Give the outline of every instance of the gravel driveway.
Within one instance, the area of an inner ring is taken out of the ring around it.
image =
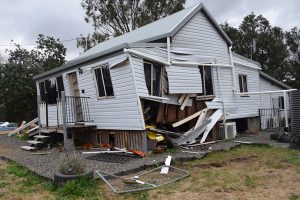
[[[89,169],[98,169],[110,173],[118,174],[123,173],[129,173],[137,171],[149,166],[160,164],[164,161],[167,155],[172,155],[172,160],[185,161],[203,157],[207,153],[218,150],[227,150],[239,144],[232,140],[230,141],[223,141],[209,145],[210,149],[204,150],[199,146],[188,150],[179,148],[175,151],[169,151],[161,154],[153,155],[144,158],[132,159],[125,163],[112,163],[87,159],[88,155],[82,155],[79,151],[75,152],[77,156],[83,159]],[[59,163],[64,158],[65,154],[54,148],[45,150],[44,151],[51,153],[44,155],[33,155],[26,151],[20,149],[20,145],[25,145],[26,141],[20,139],[15,137],[9,137],[6,135],[0,135],[0,156],[14,161],[34,172],[46,178],[53,179],[54,172],[58,170]],[[244,134],[239,136],[236,140],[255,143],[268,144],[272,146],[288,146],[283,144],[279,144],[271,140],[270,139],[270,133],[261,133],[256,135],[250,134]],[[185,153],[181,151],[185,151],[200,152],[196,154],[192,153]]]

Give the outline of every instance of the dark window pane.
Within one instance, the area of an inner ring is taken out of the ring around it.
[[[106,92],[106,96],[114,96],[113,88],[111,79],[109,67],[107,66],[108,67],[103,67],[102,70],[104,80]]]
[[[152,91],[154,97],[155,96],[161,96],[161,76],[162,66],[156,65],[154,65],[153,68],[153,93]]]
[[[243,93],[243,84],[242,86],[243,82],[242,84],[243,79],[242,81],[242,77],[243,76],[239,75],[239,84],[240,92]]]
[[[244,89],[243,87],[244,91],[244,92],[248,92],[247,81],[247,76],[243,76],[243,83]]]
[[[98,93],[99,97],[104,97],[105,95],[103,83],[102,76],[101,68],[96,69],[94,70],[96,78],[97,83]]]
[[[212,78],[211,67],[207,66],[205,66],[205,85],[206,95],[213,95],[213,87]]]
[[[57,90],[58,94],[59,95],[57,95],[60,100],[61,96],[61,92],[64,91],[64,87],[63,80],[62,76],[58,76],[60,77],[57,77],[57,86],[58,92]]]
[[[144,71],[146,84],[148,91],[149,95],[151,95],[151,64],[145,63],[144,64]]]
[[[200,66],[198,67],[200,72],[202,84],[202,93],[197,94],[200,96],[203,96],[205,91],[204,84],[204,80],[203,76],[204,78],[203,71],[203,66]]]
[[[39,85],[40,97],[40,101],[46,101],[45,84],[44,82],[40,82]]]
[[[45,81],[46,89],[46,93],[47,103],[50,104],[55,104],[56,102],[57,94],[56,87],[56,83],[54,78],[52,81],[48,80]]]
[[[284,109],[284,97],[283,96],[279,96],[278,99],[279,108],[282,109]]]

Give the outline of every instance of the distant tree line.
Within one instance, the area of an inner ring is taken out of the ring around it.
[[[1,120],[16,122],[19,122],[25,120],[27,121],[37,117],[36,94],[36,86],[33,80],[33,76],[57,67],[65,63],[66,49],[62,43],[58,39],[40,34],[37,39],[35,49],[29,50],[21,47],[20,45],[16,44],[14,50],[7,50],[8,58],[6,61],[2,60],[0,63],[0,114]]]
[[[253,12],[245,17],[239,27],[235,28],[231,26],[226,22],[220,25],[233,42],[233,51],[237,53],[252,59],[260,63],[263,71],[275,78],[285,83],[294,88],[300,88],[300,30],[296,27],[295,27],[288,31],[283,31],[282,28],[275,26],[271,26],[269,21],[261,15],[256,16]]]
[[[5,115],[5,120],[10,121],[19,122],[23,120],[29,121],[37,116],[36,95],[36,88],[33,76],[60,66],[66,62],[66,49],[59,39],[42,35],[37,36],[36,46],[32,50],[28,50],[15,43],[15,50],[7,50],[8,59],[4,60],[0,58],[0,117]],[[252,13],[245,17],[241,24],[237,29],[226,23],[220,25],[233,41],[233,51],[259,62],[263,71],[295,88],[300,88],[300,30],[296,27],[288,31],[284,31],[279,27],[271,26],[268,20],[261,15],[257,16]],[[85,12],[85,19],[87,23],[92,23],[94,28],[94,32],[85,36],[81,35],[77,41],[77,46],[82,47],[85,51],[99,43],[113,37],[115,37],[130,31],[178,11],[184,8],[185,0],[160,0],[156,1],[148,0],[124,0],[120,1],[106,0],[83,0],[82,5]]]

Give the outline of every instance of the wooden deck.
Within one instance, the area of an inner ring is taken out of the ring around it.
[[[50,126],[46,127],[41,127],[41,132],[44,133],[53,133],[55,132],[64,134],[63,133],[63,127],[61,126]],[[71,124],[67,125],[67,127],[68,130],[79,129],[96,129],[96,125],[92,125],[78,124]]]

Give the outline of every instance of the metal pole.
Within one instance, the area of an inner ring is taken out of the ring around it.
[[[63,128],[64,144],[64,148],[67,150],[68,150],[68,144],[67,139],[68,141],[67,134],[67,128],[66,115],[66,111],[65,107],[66,109],[65,102],[65,94],[63,90],[61,93],[62,110]]]
[[[40,95],[37,95],[37,100],[38,114],[38,121],[39,133],[40,136],[41,132],[41,118],[40,115],[41,117],[40,110],[40,104],[41,100]]]
[[[289,126],[288,121],[287,106],[287,92],[283,92],[284,100],[284,108],[285,122],[285,128],[288,128]]]

